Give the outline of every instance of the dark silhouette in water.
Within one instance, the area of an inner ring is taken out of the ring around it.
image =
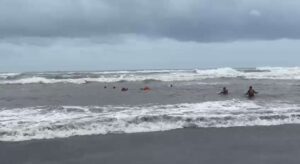
[[[219,94],[222,95],[228,95],[229,93],[228,89],[225,87],[223,89]]]
[[[123,92],[128,91],[128,88],[124,88],[124,87],[120,90]]]
[[[84,83],[85,84],[92,83],[89,81],[85,80]]]
[[[255,91],[251,85],[249,88],[249,89],[246,94],[248,97],[249,98],[254,98],[256,94],[257,94],[259,93]]]
[[[108,86],[104,86],[104,89],[108,88],[106,87]]]
[[[113,89],[116,89],[115,85],[114,87],[113,85]]]

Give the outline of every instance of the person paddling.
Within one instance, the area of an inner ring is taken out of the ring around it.
[[[140,89],[143,90],[145,92],[147,92],[151,90],[151,88],[147,86],[146,86],[143,88]]]
[[[249,98],[252,98],[257,94],[259,93],[255,91],[251,85],[249,88],[249,89],[246,94]]]
[[[220,95],[228,95],[229,93],[228,89],[225,87],[223,89],[219,94]]]

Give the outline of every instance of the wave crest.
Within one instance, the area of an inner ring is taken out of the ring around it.
[[[132,71],[98,72],[70,72],[48,73],[12,74],[4,73],[6,74],[0,74],[0,84],[16,84],[47,83],[65,83],[84,84],[88,82],[101,82],[105,83],[116,82],[122,82],[141,81],[145,82],[160,81],[170,82],[171,81],[190,81],[207,79],[224,78],[233,78],[256,79],[270,79],[293,80],[300,80],[300,67],[261,67],[253,69],[238,69],[228,68],[208,69],[202,70],[198,69],[194,70],[178,70],[144,71]]]
[[[19,141],[35,139],[45,139],[61,137],[67,137],[77,135],[86,135],[116,133],[132,133],[141,132],[162,131],[174,129],[190,127],[194,128],[248,126],[263,126],[286,124],[296,124],[300,123],[300,105],[277,102],[272,102],[265,104],[261,104],[250,101],[228,100],[226,101],[215,101],[191,104],[150,105],[138,106],[47,106],[24,108],[4,109],[0,109],[0,141]]]

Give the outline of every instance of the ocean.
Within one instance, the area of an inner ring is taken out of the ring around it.
[[[218,128],[260,126],[269,126],[287,124],[300,124],[300,67],[261,67],[259,68],[246,68],[240,69],[228,68],[181,70],[142,70],[126,71],[50,72],[4,73],[0,73],[0,141],[7,142],[59,138],[65,138],[73,136],[133,133],[150,132],[186,128]],[[248,99],[245,94],[250,85],[260,93],[253,99]],[[229,95],[223,96],[218,94],[224,86],[229,89]],[[140,89],[146,86],[152,90],[146,91]],[[122,87],[129,88],[126,92],[121,92]]]

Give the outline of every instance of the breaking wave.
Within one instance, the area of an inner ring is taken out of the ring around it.
[[[188,81],[208,79],[221,78],[233,78],[256,79],[270,79],[293,80],[300,80],[300,67],[258,67],[260,68],[248,69],[238,69],[228,68],[187,70],[156,70],[134,71],[117,71],[95,72],[54,72],[32,73],[0,73],[0,84],[20,84],[43,83],[47,84],[50,83],[69,83],[82,84],[90,82],[101,82],[106,83],[115,82],[138,81],[150,82],[155,81]]]
[[[296,124],[300,123],[300,106],[298,105],[280,102],[261,103],[253,101],[239,100],[229,100],[225,101],[214,101],[190,104],[186,103],[181,104],[163,105],[119,106],[46,106],[8,109],[4,108],[0,109],[0,141],[19,141],[37,139],[42,139],[61,138],[79,135],[87,135],[116,133],[132,133],[143,132],[162,131],[181,128],[188,128],[225,127],[248,126],[264,126],[286,124]]]

